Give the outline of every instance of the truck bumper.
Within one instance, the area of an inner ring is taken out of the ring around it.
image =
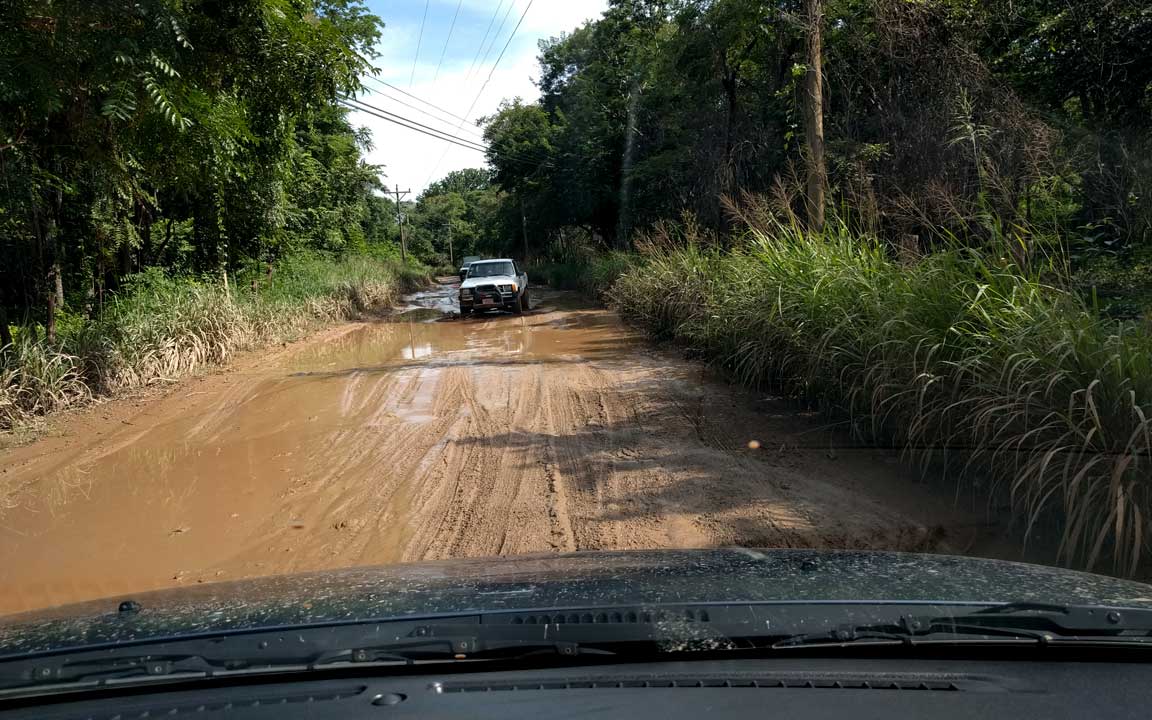
[[[499,310],[514,311],[517,307],[520,300],[518,294],[502,294],[497,297],[491,297],[487,298],[474,296],[470,299],[458,298],[459,307],[463,311],[470,311]],[[485,303],[483,299],[491,299],[492,303]]]

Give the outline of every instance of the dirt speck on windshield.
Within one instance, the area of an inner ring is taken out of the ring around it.
[[[461,319],[451,314],[453,285],[408,297],[400,312],[386,321],[343,325],[281,350],[243,359],[227,372],[191,380],[158,399],[109,403],[66,419],[57,435],[0,455],[0,613],[145,590],[290,572],[416,560],[594,549],[747,546],[904,549],[995,553],[996,531],[981,514],[958,510],[950,493],[918,483],[888,452],[852,447],[785,402],[718,383],[701,366],[645,343],[612,314],[564,293],[533,290],[534,308],[526,315],[497,314]]]

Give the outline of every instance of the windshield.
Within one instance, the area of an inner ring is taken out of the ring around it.
[[[946,0],[592,0],[588,2],[317,0],[218,2],[159,0],[9,0],[0,23],[0,620],[0,657],[36,628],[37,647],[396,614],[514,610],[524,603],[617,604],[721,601],[1009,604],[1144,607],[1152,593],[1152,15],[1142,0],[993,3]],[[674,561],[638,561],[630,554],[678,552]],[[722,562],[686,552],[722,548]]]
[[[472,278],[479,277],[510,276],[515,275],[515,271],[511,262],[502,262],[490,263],[487,262],[483,263],[474,263],[468,267],[468,277]]]

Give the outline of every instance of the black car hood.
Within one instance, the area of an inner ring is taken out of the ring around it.
[[[0,656],[215,633],[346,622],[472,614],[496,611],[723,602],[886,602],[948,604],[1019,602],[1152,608],[1152,585],[1043,566],[966,557],[872,552],[730,549],[689,551],[600,552],[449,561],[349,569],[212,584],[134,595],[131,609],[120,611],[121,597],[0,618]]]

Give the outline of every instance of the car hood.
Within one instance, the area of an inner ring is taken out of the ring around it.
[[[1152,585],[1037,565],[974,558],[901,553],[728,549],[692,551],[600,552],[449,561],[357,568],[213,584],[133,595],[134,612],[118,612],[121,597],[0,618],[0,656],[101,644],[294,626],[493,612],[605,606],[735,602],[816,602],[993,603],[1027,601],[1048,603],[1152,608]]]
[[[518,283],[518,278],[513,275],[501,275],[494,276],[471,278],[464,280],[461,284],[461,289],[468,289],[483,285],[493,285]]]

